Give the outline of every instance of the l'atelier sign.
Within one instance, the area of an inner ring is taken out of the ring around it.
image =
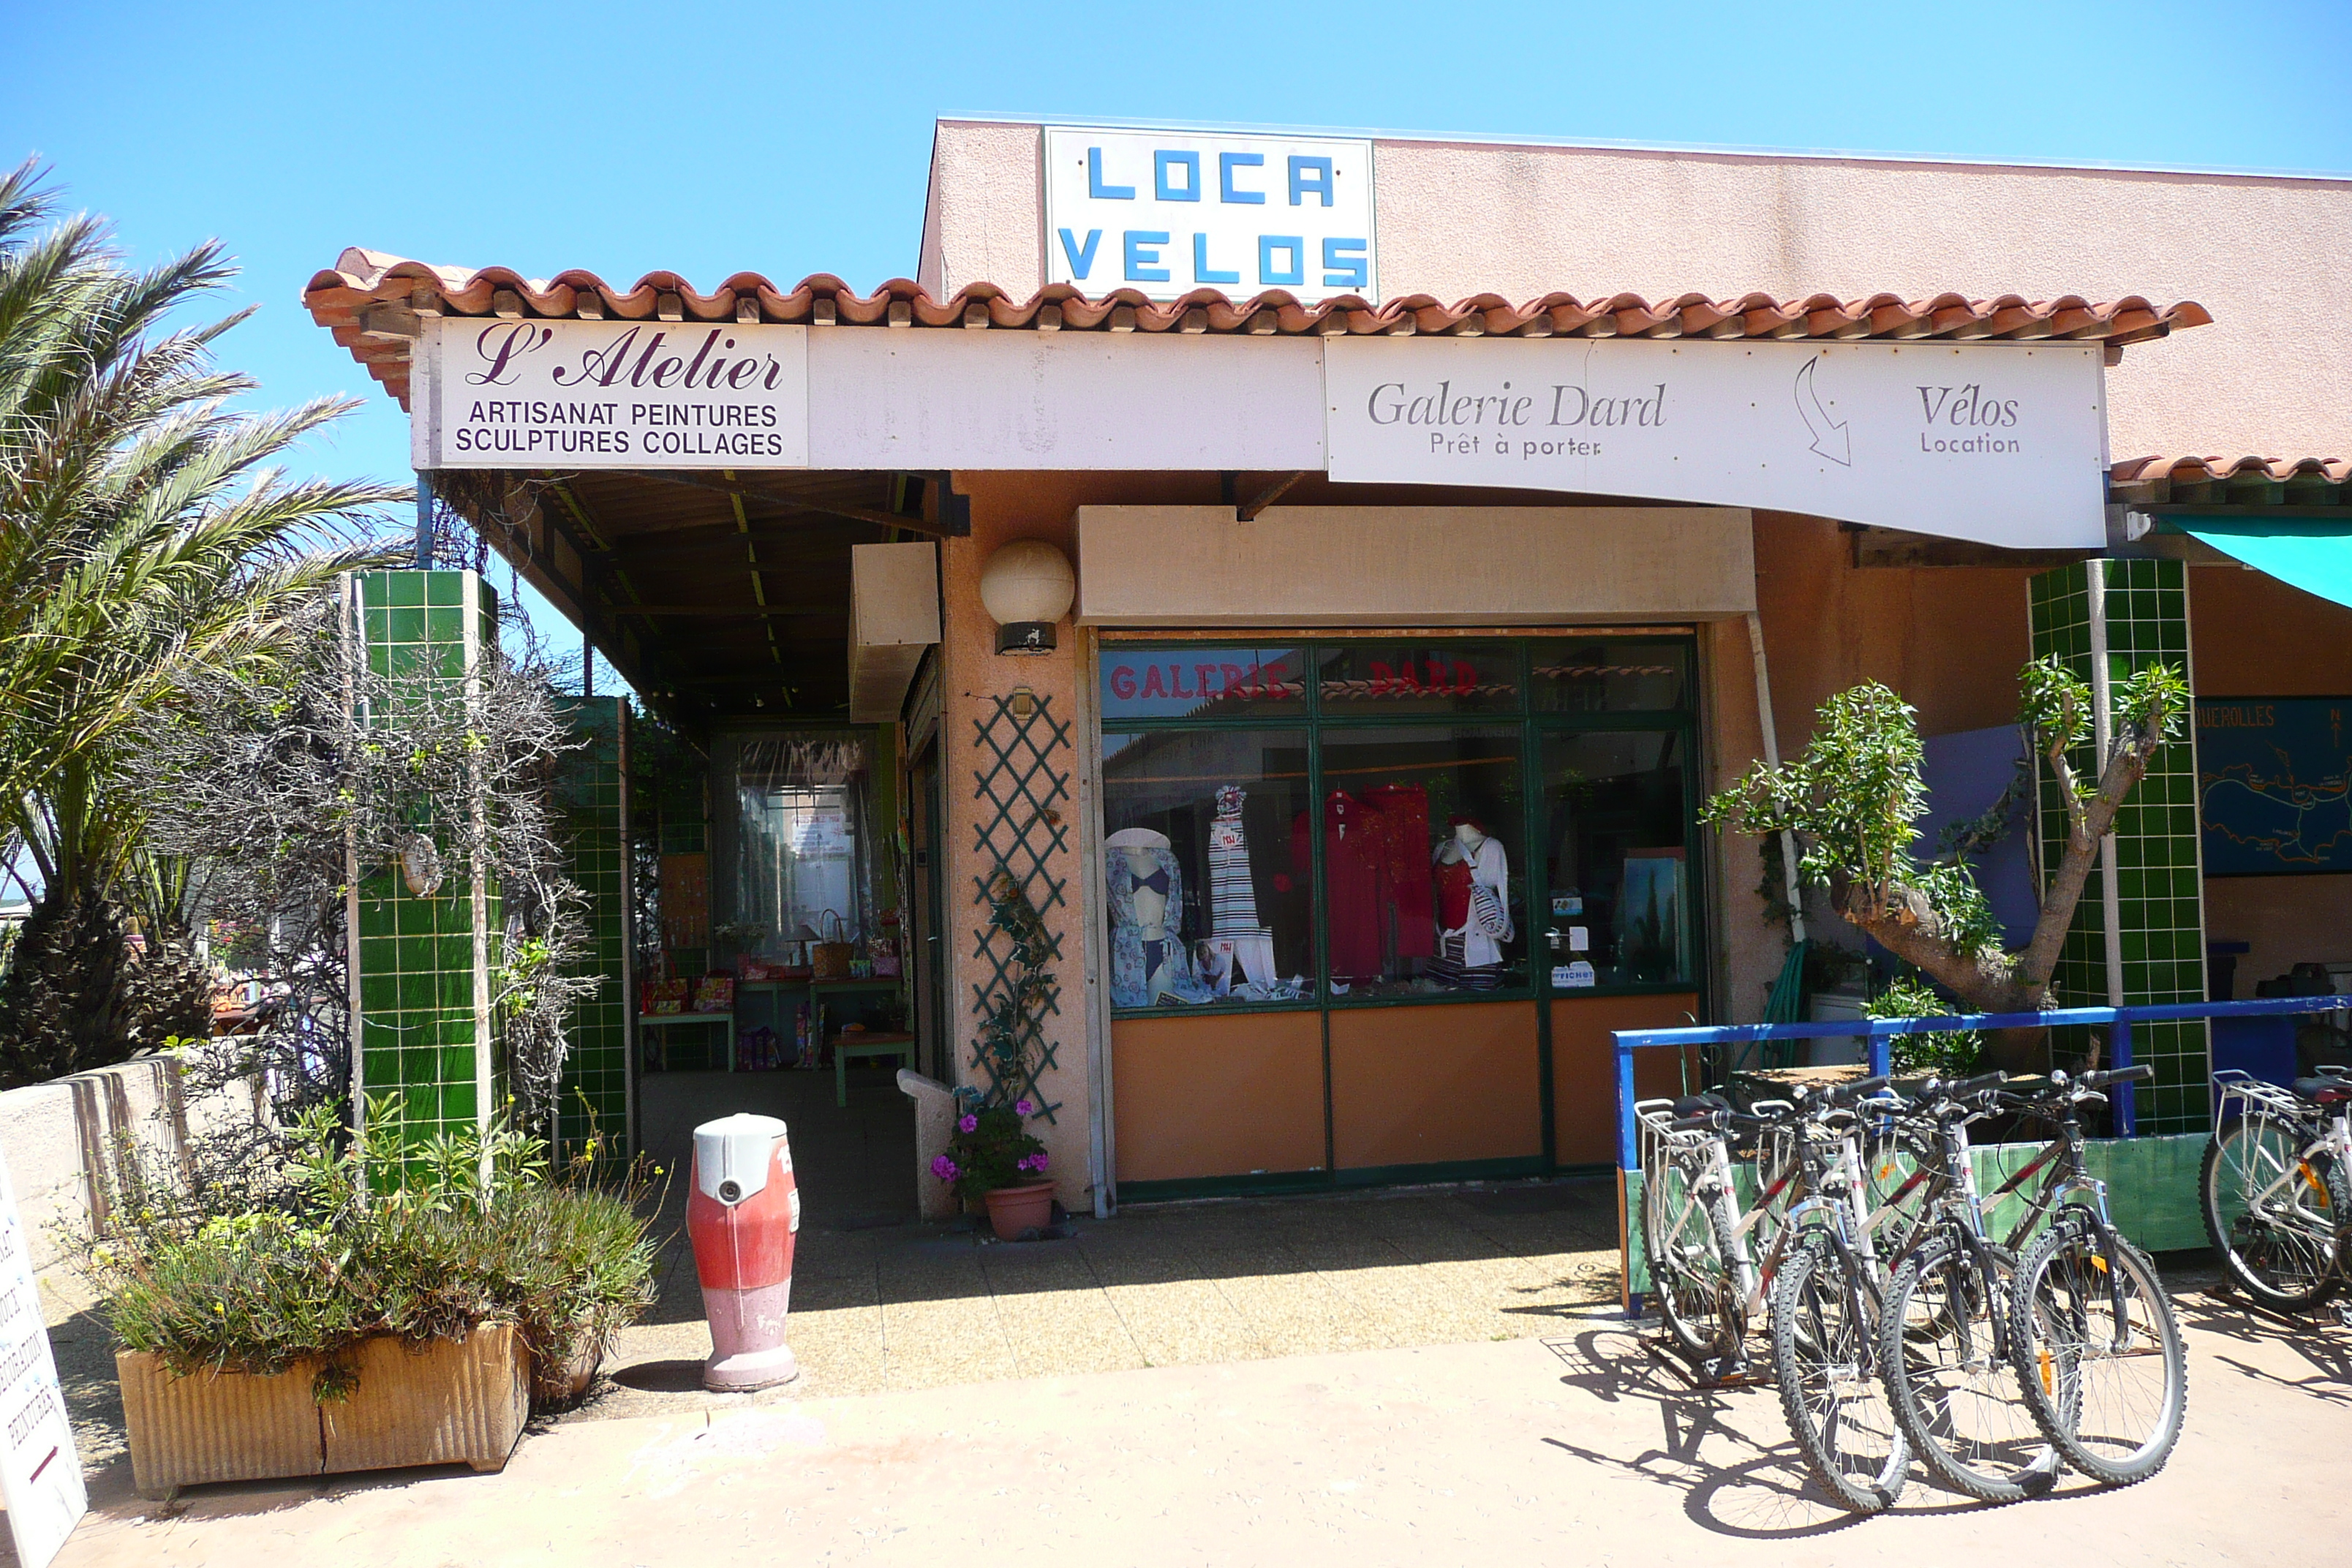
[[[807,461],[807,328],[795,326],[701,322],[443,320],[434,322],[420,363],[428,367],[425,394],[413,426],[422,468],[655,467],[669,468],[803,467]]]
[[[2100,349],[2070,345],[1740,344],[1491,340],[1425,345],[1416,339],[1336,339],[1326,344],[1327,471],[1339,481],[1497,486],[1769,508],[2017,544],[2095,547],[2103,542],[2103,362]]]

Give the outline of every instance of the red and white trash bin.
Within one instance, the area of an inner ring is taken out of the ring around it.
[[[688,1224],[713,1346],[704,1372],[705,1387],[720,1392],[743,1392],[779,1384],[797,1375],[797,1364],[785,1338],[794,1243],[802,1211],[783,1121],[745,1112],[697,1127]]]

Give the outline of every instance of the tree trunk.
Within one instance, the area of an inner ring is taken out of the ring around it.
[[[136,1048],[132,1036],[134,1000],[129,982],[129,935],[120,911],[102,897],[68,881],[48,885],[19,933],[5,984],[0,986],[0,1089],[19,1087],[123,1060]]]

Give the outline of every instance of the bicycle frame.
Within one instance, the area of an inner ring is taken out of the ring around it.
[[[2254,1109],[2291,1128],[2297,1138],[2310,1137],[2291,1163],[2280,1163],[2265,1186],[2248,1196],[2248,1207],[2271,1214],[2274,1205],[2302,1215],[2302,1186],[2326,1190],[2312,1171],[2313,1159],[2335,1159],[2352,1171],[2352,1104],[2342,1104],[2331,1112],[2239,1069],[2223,1069],[2211,1076],[2216,1091],[2215,1131],[2217,1138],[2228,1121],[2232,1102],[2239,1104],[2241,1117]],[[2338,1237],[2352,1229],[2352,1215],[2336,1215],[2332,1229]],[[2337,1248],[2338,1270],[2347,1267],[2342,1247]]]

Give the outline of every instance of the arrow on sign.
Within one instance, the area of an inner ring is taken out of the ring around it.
[[[1826,459],[1851,468],[1851,450],[1847,424],[1833,420],[1822,403],[1815,385],[1814,372],[1821,357],[1817,354],[1801,366],[1795,376],[1794,394],[1799,411],[1812,437],[1811,449]]]

